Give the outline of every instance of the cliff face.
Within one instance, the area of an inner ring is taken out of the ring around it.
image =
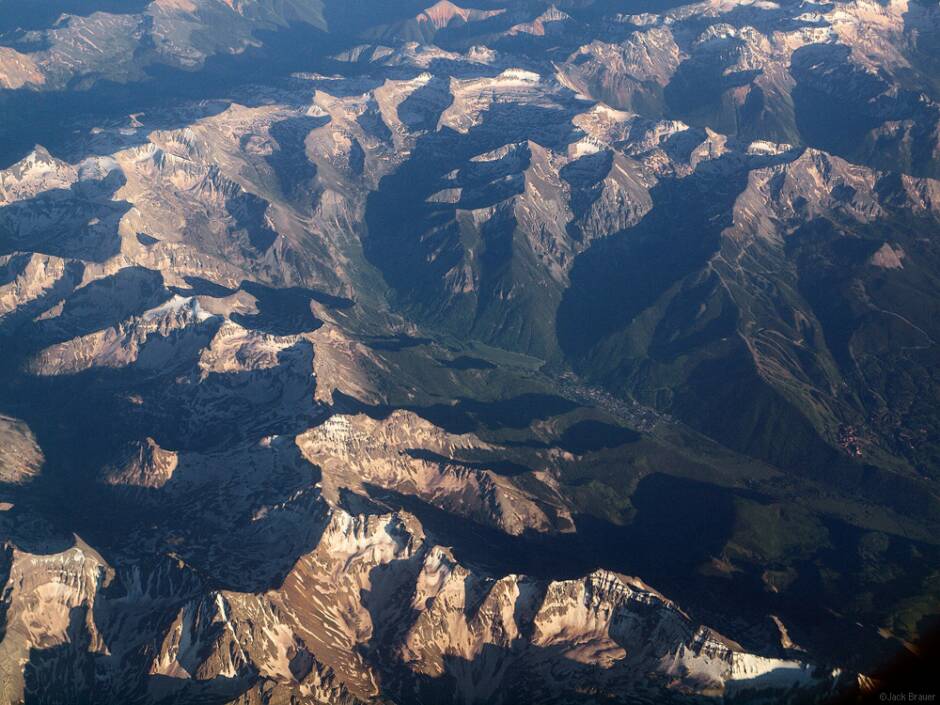
[[[137,566],[116,570],[82,542],[59,553],[33,554],[14,549],[7,554],[9,577],[3,604],[9,617],[2,652],[4,663],[26,663],[25,672],[9,671],[4,683],[6,701],[45,699],[63,692],[133,702],[200,695],[241,702],[257,697],[293,697],[331,703],[365,702],[379,695],[395,699],[436,692],[448,702],[513,702],[522,696],[563,703],[585,688],[614,692],[656,692],[666,698],[692,692],[731,694],[763,678],[775,688],[828,688],[830,679],[798,661],[753,656],[708,628],[695,624],[672,602],[636,579],[601,570],[573,581],[544,581],[511,574],[498,579],[476,573],[457,562],[450,551],[429,541],[415,517],[400,513],[357,517],[333,508],[312,551],[300,557],[279,586],[259,594],[209,589],[186,563],[168,561],[146,569]]]

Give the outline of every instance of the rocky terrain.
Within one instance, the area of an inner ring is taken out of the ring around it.
[[[449,0],[51,0],[33,5],[0,0],[0,703],[548,703],[821,702],[877,685],[887,662],[919,651],[940,622],[940,278],[940,9],[920,0],[814,2]]]

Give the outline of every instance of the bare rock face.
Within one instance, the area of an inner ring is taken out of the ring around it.
[[[289,349],[298,342],[299,336],[277,336],[261,332],[247,330],[235,323],[227,320],[216,333],[208,345],[200,355],[199,366],[203,375],[216,374],[225,374],[270,369],[278,366],[285,351]]]
[[[682,59],[682,53],[668,27],[654,27],[634,34],[621,44],[613,44],[597,40],[581,47],[560,66],[564,80],[583,93],[595,96],[610,106],[635,112],[644,112],[651,109],[655,113],[662,111],[662,91],[671,79]]]
[[[42,375],[73,374],[94,367],[106,367],[119,368],[134,364],[141,368],[165,368],[174,364],[174,359],[206,344],[210,334],[205,324],[212,316],[200,310],[197,301],[177,297],[158,307],[145,312],[142,316],[123,322],[116,327],[77,338],[45,349],[32,364],[33,371]]]
[[[158,489],[165,486],[172,478],[179,461],[178,454],[161,448],[153,439],[149,438],[144,441],[133,444],[125,462],[116,467],[105,470],[104,481],[112,485]]]
[[[4,255],[1,259],[5,284],[0,285],[0,318],[11,320],[27,316],[40,310],[46,297],[55,295],[57,291],[67,290],[76,286],[80,280],[82,264],[51,256],[32,253]]]
[[[0,479],[3,483],[18,484],[30,481],[40,473],[44,458],[41,450],[28,426],[19,420],[5,416],[0,416]]]
[[[26,157],[3,171],[0,177],[4,206],[34,196],[46,191],[71,187],[77,178],[77,168],[53,157],[43,146],[37,145]]]
[[[797,159],[787,164],[753,171],[747,188],[740,196],[735,206],[744,209],[753,201],[761,200],[773,208],[775,221],[771,227],[777,234],[787,229],[786,222],[801,223],[832,213],[865,223],[874,221],[885,215],[875,190],[878,174],[869,169],[849,164],[843,160],[812,150],[807,150]]]
[[[44,78],[37,65],[30,57],[7,47],[1,47],[0,52],[0,87],[7,89],[18,89],[28,85],[40,85],[44,82]]]
[[[423,11],[417,18],[418,22],[428,22],[438,29],[443,28],[456,21],[465,22],[479,21],[500,14],[503,10],[482,11],[463,8],[456,5],[448,0],[441,0]]]
[[[201,590],[185,564],[169,564],[153,575],[114,570],[82,542],[61,553],[39,556],[13,549],[5,607],[14,616],[3,643],[4,661],[28,660],[26,673],[3,679],[8,700],[51,692],[67,683],[82,693],[93,690],[95,672],[130,703],[208,688],[245,699],[264,692],[334,703],[364,702],[389,689],[423,687],[435,680],[451,684],[446,702],[512,702],[525,692],[551,701],[585,687],[623,688],[640,684],[646,692],[732,692],[738,682],[773,672],[777,687],[808,686],[817,682],[805,664],[751,656],[716,633],[694,624],[674,604],[638,580],[600,571],[578,580],[547,582],[515,575],[494,579],[460,565],[449,551],[427,538],[416,519],[406,514],[355,516],[334,509],[314,551],[301,557],[279,586],[260,594]],[[144,684],[116,681],[119,653],[146,661]],[[68,650],[72,670],[45,671],[43,653]],[[114,642],[115,636],[130,637],[131,624],[120,623],[134,614],[150,614],[149,622],[134,620],[140,630],[132,641]]]
[[[3,599],[4,612],[9,615],[5,637],[0,647],[3,665],[2,696],[6,702],[19,702],[32,697],[46,698],[60,688],[54,682],[72,684],[76,692],[89,692],[94,685],[94,670],[89,668],[93,654],[107,654],[107,647],[96,626],[93,608],[98,590],[103,588],[112,577],[106,563],[88,546],[80,544],[61,553],[35,555],[8,548],[9,576]],[[62,658],[46,661],[36,658],[37,652],[60,653]]]
[[[666,685],[676,691],[731,692],[736,681],[775,671],[782,684],[812,683],[812,670],[799,662],[756,657],[743,653],[740,647],[705,627],[695,626],[674,604],[638,580],[600,570],[579,580],[544,583],[515,575],[481,583],[445,555],[431,553],[421,579],[426,588],[417,597],[428,606],[409,633],[404,652],[406,659],[421,673],[438,678],[447,674],[471,702],[508,702],[524,693],[550,700],[562,692],[577,692],[600,676],[604,689],[643,689]]]
[[[415,496],[450,513],[501,529],[507,533],[516,535],[528,530],[543,532],[569,528],[571,524],[565,508],[557,503],[533,496],[482,462],[461,461],[458,456],[467,451],[495,451],[492,447],[469,434],[452,435],[410,412],[396,411],[383,420],[376,420],[364,415],[333,415],[322,424],[300,436],[297,441],[306,458],[324,471],[324,490],[337,496],[341,488],[360,490],[368,485]]]
[[[427,541],[413,519],[405,515],[355,519],[337,512],[326,531],[316,552],[300,562],[283,587],[282,610],[313,630],[302,635],[306,647],[323,658],[340,674],[361,673],[368,666],[352,658],[356,644],[369,643],[373,676],[404,680],[444,679],[455,688],[448,702],[510,702],[531,687],[541,696],[578,687],[576,683],[551,682],[562,674],[594,680],[599,667],[611,681],[643,675],[648,687],[703,688],[719,692],[736,680],[778,670],[781,684],[812,683],[811,671],[802,664],[747,656],[740,648],[703,627],[696,627],[671,602],[638,581],[602,571],[580,580],[547,583],[513,575],[496,580],[478,575],[457,563],[449,551]],[[366,698],[377,681],[358,682],[353,690]],[[395,658],[415,675],[411,676],[388,670]],[[323,635],[328,633],[341,643],[324,644]],[[339,602],[331,610],[326,607],[330,600]]]

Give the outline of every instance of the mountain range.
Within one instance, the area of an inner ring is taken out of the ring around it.
[[[812,703],[876,692],[896,658],[925,659],[940,610],[940,7],[925,0],[556,0],[422,0],[0,0],[0,703],[438,704],[442,703]]]

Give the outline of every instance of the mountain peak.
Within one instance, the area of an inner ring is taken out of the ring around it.
[[[444,29],[456,20],[463,23],[483,20],[504,13],[505,9],[489,10],[468,9],[459,6],[448,0],[438,0],[440,1],[422,11],[416,18],[419,22],[429,23],[436,29]]]

